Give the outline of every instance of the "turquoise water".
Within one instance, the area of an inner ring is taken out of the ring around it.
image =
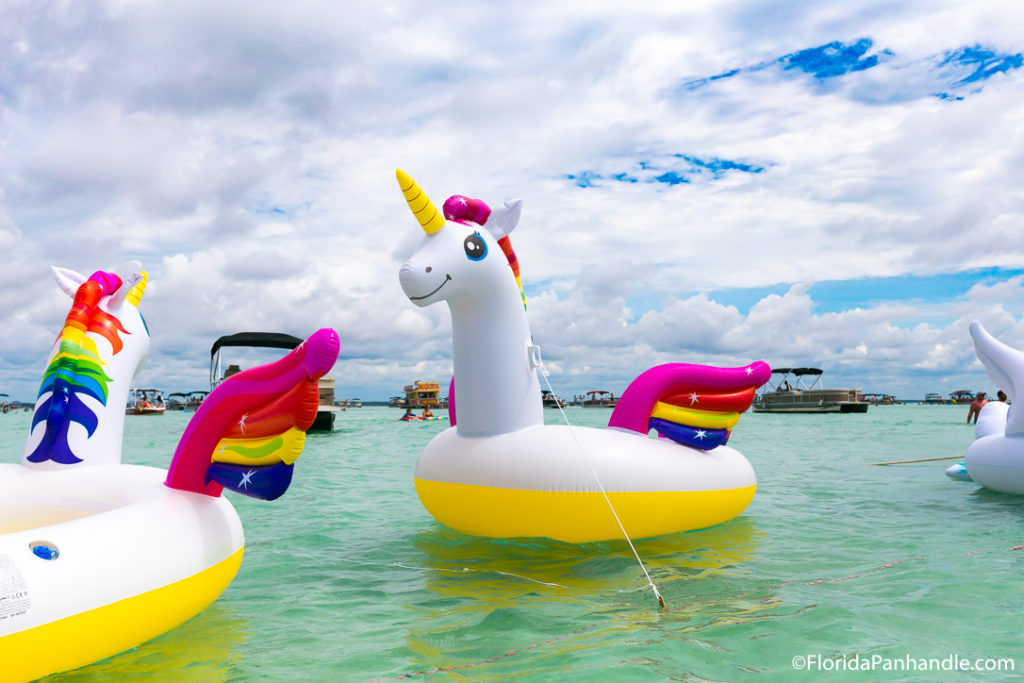
[[[973,437],[964,406],[873,406],[866,415],[744,415],[729,442],[752,461],[760,483],[753,503],[740,518],[711,529],[642,541],[635,545],[670,607],[661,611],[625,543],[574,545],[544,540],[500,541],[463,536],[438,524],[421,508],[411,481],[418,452],[446,423],[400,423],[396,409],[367,407],[340,413],[335,433],[310,435],[289,493],[273,504],[232,496],[245,526],[247,548],[239,575],[216,603],[185,625],[127,653],[52,679],[62,681],[389,681],[408,674],[415,680],[690,681],[811,680],[830,673],[794,669],[795,656],[898,659],[1014,657],[1018,654],[1024,597],[1024,550],[1010,550],[1024,543],[1024,498],[992,493],[942,475],[949,461],[879,467],[868,463],[962,454]],[[125,462],[165,467],[189,415],[171,412],[162,417],[130,417],[126,419]],[[29,420],[28,414],[0,415],[2,461],[17,461]],[[883,670],[838,673],[853,680],[935,680],[951,673]],[[610,412],[575,408],[567,411],[574,424],[602,426]],[[1024,655],[1014,662],[1017,672],[962,674],[971,679],[1005,680],[1024,671]],[[560,420],[557,411],[547,411],[548,422]]]

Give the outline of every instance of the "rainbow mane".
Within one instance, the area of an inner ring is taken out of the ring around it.
[[[769,366],[761,360],[748,366],[737,368],[719,368],[710,366],[676,363],[657,366],[643,373],[630,384],[619,400],[609,422],[609,426],[647,434],[653,427],[660,436],[700,450],[709,450],[726,443],[741,414],[751,406],[756,389],[767,381],[771,373]]]
[[[40,443],[27,458],[28,462],[39,463],[49,460],[62,464],[74,464],[83,461],[72,452],[67,439],[71,423],[77,423],[84,427],[90,438],[98,427],[98,416],[81,398],[87,395],[106,407],[108,396],[108,383],[112,381],[101,368],[105,364],[101,359],[94,340],[86,335],[94,332],[110,342],[114,356],[124,348],[120,334],[128,334],[118,318],[99,308],[101,298],[117,291],[123,283],[116,274],[97,271],[77,289],[72,307],[67,316],[55,351],[44,374],[37,399],[50,391],[50,396],[39,405],[33,416],[31,429],[41,422],[46,421],[46,431]]]
[[[218,496],[223,487],[251,497],[272,500],[282,495],[290,484],[295,460],[301,455],[305,441],[305,432],[315,420],[319,404],[318,379],[332,367],[337,358],[340,346],[337,334],[331,329],[321,329],[279,361],[246,370],[226,379],[204,400],[190,422],[178,445],[168,473],[166,486]]]

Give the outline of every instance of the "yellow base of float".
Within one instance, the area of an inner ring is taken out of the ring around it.
[[[757,482],[751,465],[740,453],[725,445],[706,452],[622,430],[551,425],[528,428],[512,433],[480,438],[460,437],[455,427],[438,434],[428,444],[418,460],[415,483],[422,504],[440,523],[468,534],[498,538],[545,537],[573,543],[624,539],[598,483],[595,473],[631,540],[710,527],[740,515],[753,499]]]
[[[509,489],[423,480],[416,478],[415,482],[418,495],[425,508],[441,523],[467,534],[499,538],[528,537],[548,537],[567,542],[576,543],[621,539],[622,534],[602,493],[590,491],[548,491]],[[756,484],[740,488],[710,491],[672,491],[608,492],[608,497],[631,540],[709,527],[735,518],[749,505],[755,493]]]
[[[180,625],[206,608],[225,590],[238,572],[245,548],[240,548],[236,553],[208,569],[175,583],[95,609],[0,638],[0,659],[3,663],[0,678],[4,681],[30,681],[52,673],[69,670],[104,659],[139,645]]]

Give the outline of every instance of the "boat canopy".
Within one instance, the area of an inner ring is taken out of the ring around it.
[[[247,347],[293,349],[299,346],[304,341],[297,337],[283,333],[243,332],[224,336],[215,341],[211,349],[211,357],[215,355],[221,347]]]
[[[822,369],[805,367],[803,368],[772,368],[772,374],[793,374],[797,376],[812,375],[822,375],[823,373]]]
[[[210,372],[210,379],[211,387],[215,387],[222,379],[220,350],[225,347],[275,348],[292,350],[303,343],[303,339],[283,333],[243,332],[221,337],[215,341],[211,349]],[[233,366],[235,371],[239,371],[237,366]]]

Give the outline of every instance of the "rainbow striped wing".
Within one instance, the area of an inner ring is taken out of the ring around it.
[[[238,421],[217,444],[212,455],[212,463],[207,471],[207,479],[238,493],[266,500],[273,500],[284,494],[291,482],[294,463],[302,453],[305,442],[305,432],[315,420],[319,403],[318,383],[316,379],[304,379],[283,395],[256,410],[242,415]]]
[[[305,342],[278,361],[246,370],[225,380],[203,401],[182,436],[168,472],[167,486],[217,496],[225,488],[255,498],[274,500],[285,492],[291,481],[294,461],[301,455],[305,442],[305,432],[315,420],[319,405],[318,381],[334,364],[340,351],[337,332],[325,328],[311,335]]]
[[[726,444],[733,428],[752,403],[757,388],[766,382],[771,372],[767,364],[760,361],[737,369],[677,363],[658,366],[643,373],[624,392],[612,414],[609,426],[647,434],[652,428],[662,437],[693,448],[708,450]]]
[[[659,435],[685,445],[702,450],[707,450],[726,444],[732,429],[740,419],[741,413],[747,410],[752,403],[756,388],[752,386],[736,391],[723,391],[704,386],[692,385],[681,392],[662,397],[656,402],[649,420],[649,426],[657,431]]]

